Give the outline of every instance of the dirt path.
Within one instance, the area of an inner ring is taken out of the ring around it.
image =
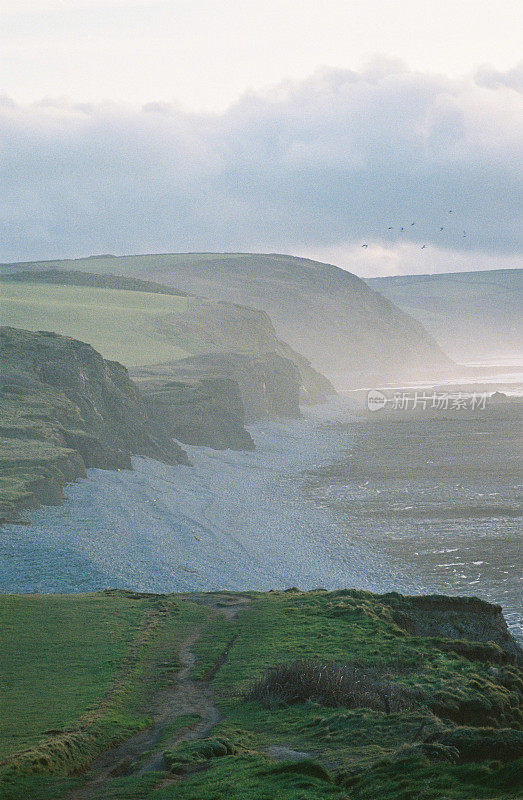
[[[190,676],[196,659],[193,649],[203,632],[219,614],[233,620],[249,601],[243,596],[228,596],[224,606],[220,597],[201,596],[201,602],[211,607],[211,615],[205,622],[195,628],[182,643],[177,656],[181,665],[171,686],[160,691],[153,700],[153,724],[145,730],[131,737],[119,745],[106,751],[90,767],[90,777],[86,783],[68,795],[66,800],[89,800],[111,778],[130,773],[135,762],[141,759],[140,768],[132,770],[134,775],[140,775],[150,771],[160,771],[163,767],[163,752],[153,752],[166,727],[178,717],[189,714],[199,715],[200,720],[196,725],[179,729],[165,744],[164,749],[180,742],[207,737],[220,719],[220,714],[213,701],[209,681],[226,658],[233,640],[229,642],[207,680],[194,681]]]

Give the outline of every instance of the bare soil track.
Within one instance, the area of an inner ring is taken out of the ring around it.
[[[229,642],[205,680],[192,680],[191,673],[195,663],[194,646],[204,631],[220,613],[233,620],[249,601],[244,595],[203,595],[190,598],[209,606],[211,610],[210,618],[192,630],[182,643],[178,652],[178,660],[181,666],[170,686],[158,692],[152,701],[153,723],[149,728],[134,735],[119,745],[104,752],[91,766],[86,782],[68,794],[67,800],[87,800],[103,789],[105,783],[116,776],[128,774],[140,775],[150,771],[161,771],[163,767],[163,754],[154,749],[168,725],[183,715],[197,715],[200,721],[195,725],[181,728],[166,742],[162,750],[179,742],[207,737],[220,719],[220,713],[214,704],[209,682],[226,659],[234,638]]]

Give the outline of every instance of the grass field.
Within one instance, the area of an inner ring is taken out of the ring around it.
[[[159,328],[160,320],[171,314],[178,315],[191,307],[191,299],[186,297],[86,286],[67,286],[38,283],[21,283],[3,281],[0,287],[0,324],[30,330],[48,330],[87,342],[109,359],[116,360],[129,367],[153,364],[186,357],[191,354],[176,337],[171,337]]]
[[[76,790],[93,800],[316,800],[323,798],[409,800],[515,800],[520,790],[517,755],[522,753],[521,676],[495,645],[459,643],[454,653],[448,640],[410,635],[394,621],[396,615],[386,601],[364,592],[294,592],[245,595],[142,596],[119,592],[73,597],[0,597],[3,620],[0,661],[0,680],[7,690],[7,702],[0,712],[0,757],[30,746],[29,755],[14,757],[0,769],[0,795],[11,800],[74,798]],[[385,677],[381,690],[397,700],[394,708],[376,706],[376,697],[363,693],[357,701],[329,702],[329,692],[282,702],[275,697],[262,702],[251,690],[277,664],[298,658],[321,664],[357,662],[361,671],[376,670]],[[116,750],[112,769],[93,768],[92,778],[70,774],[94,759],[98,751],[150,724],[157,734],[143,746]],[[71,759],[53,744],[63,728],[85,734]],[[165,690],[170,698],[158,717],[156,700]],[[183,677],[177,677],[178,661],[187,666]],[[401,597],[394,607],[409,609]]]
[[[100,595],[69,596],[4,596],[0,598],[0,673],[2,677],[2,702],[0,706],[0,759],[35,743],[45,729],[66,727],[89,708],[94,706],[108,689],[144,619],[147,608],[147,602],[131,602],[124,598]]]

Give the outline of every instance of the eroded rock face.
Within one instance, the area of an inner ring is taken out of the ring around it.
[[[186,444],[212,447],[218,449],[254,450],[254,443],[250,435],[244,428],[245,417],[242,397],[237,382],[226,378],[215,378],[190,384],[174,381],[168,381],[151,386],[145,395],[151,414],[172,437]]]
[[[382,601],[393,609],[393,617],[396,623],[412,635],[440,638],[450,640],[461,641],[464,645],[468,642],[493,643],[505,654],[509,661],[521,661],[522,650],[510,633],[503,615],[502,607],[474,597],[451,597],[443,595],[413,596],[407,597],[394,593],[382,595]]]
[[[146,407],[137,388],[130,379],[127,370],[119,363],[106,360],[88,344],[47,332],[35,333],[4,327],[1,331],[1,359],[19,372],[39,382],[36,390],[41,395],[40,412],[43,421],[60,434],[63,441],[59,443],[80,451],[86,466],[128,467],[130,454],[145,455],[171,463],[184,463],[188,460],[182,449],[171,441],[148,417]],[[8,378],[2,380],[4,393],[11,394],[12,400],[17,393],[16,386]],[[62,400],[61,413],[54,414],[53,396],[56,392]],[[26,389],[22,393],[21,403],[31,402],[31,391]]]
[[[133,375],[147,396],[158,394],[161,386],[168,386],[170,381],[195,386],[200,385],[199,393],[203,390],[204,385],[218,386],[216,382],[235,383],[239,391],[239,396],[236,401],[229,393],[228,409],[238,419],[237,403],[242,402],[246,423],[266,418],[285,417],[300,417],[299,399],[302,382],[300,372],[294,363],[276,353],[259,354],[245,353],[211,353],[151,367],[145,367],[134,371]]]
[[[114,469],[131,469],[131,454],[148,456],[172,464],[189,462],[186,453],[149,415],[143,399],[122,365],[104,360],[100,354],[87,344],[51,333],[2,328],[0,332],[1,386],[0,411],[0,459],[3,481],[0,491],[0,516],[5,520],[14,517],[18,508],[62,501],[64,484],[84,476],[86,467]]]

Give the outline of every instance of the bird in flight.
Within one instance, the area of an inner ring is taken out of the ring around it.
[[[415,224],[417,223],[413,222],[411,223],[411,227],[414,226],[415,226]]]
[[[368,246],[368,244],[362,244],[362,248],[367,248]]]
[[[442,225],[440,228],[440,231],[443,231],[444,229],[444,228]]]
[[[404,227],[401,227],[400,230],[403,231],[405,230]]]
[[[426,244],[424,244],[421,248],[421,249],[425,249],[426,248]]]
[[[392,230],[393,228],[393,226],[389,226],[388,229],[388,230]]]

